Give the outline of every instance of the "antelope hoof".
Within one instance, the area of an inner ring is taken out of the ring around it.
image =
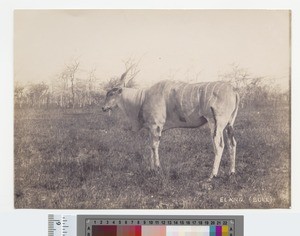
[[[161,167],[159,166],[155,166],[157,165],[153,166],[155,165],[151,166],[150,165],[149,171],[155,173],[159,173],[161,171]]]
[[[207,181],[208,182],[212,182],[213,179],[217,178],[217,175],[215,175],[211,174],[211,175]]]
[[[208,190],[208,191],[213,189],[213,185],[212,182],[215,177],[216,179],[216,176],[213,176],[213,175],[205,181],[204,182],[202,185],[202,189]]]

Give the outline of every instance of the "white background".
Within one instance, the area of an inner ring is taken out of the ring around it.
[[[299,144],[296,142],[299,137],[299,109],[297,109],[297,100],[299,100],[300,86],[299,87],[300,76],[299,39],[300,21],[300,5],[297,0],[256,0],[242,1],[238,0],[234,1],[218,0],[184,0],[154,0],[146,2],[139,0],[98,1],[60,0],[39,1],[31,0],[22,0],[18,1],[0,0],[0,122],[0,235],[23,235],[40,236],[47,235],[47,217],[49,213],[56,214],[166,214],[198,214],[202,215],[213,214],[241,214],[245,216],[245,236],[251,236],[270,235],[274,236],[285,235],[299,235],[300,211],[300,165]],[[93,211],[79,210],[74,211],[58,210],[15,210],[13,204],[13,185],[14,181],[13,174],[13,9],[71,9],[74,8],[80,9],[103,8],[110,9],[114,8],[137,9],[145,8],[156,9],[188,9],[192,8],[209,9],[292,9],[292,205],[291,209],[263,210],[108,210],[103,211],[97,210]]]

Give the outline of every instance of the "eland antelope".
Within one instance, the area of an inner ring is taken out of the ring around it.
[[[127,88],[123,86],[116,87],[107,92],[105,103],[102,109],[104,112],[112,109],[118,106],[126,115],[132,123],[136,130],[143,128],[149,129],[150,138],[151,156],[150,160],[151,169],[160,168],[160,163],[158,149],[162,132],[168,129],[175,128],[196,128],[208,123],[210,129],[214,150],[215,158],[211,174],[208,181],[217,176],[222,155],[225,143],[228,149],[230,158],[230,175],[235,173],[236,142],[233,131],[233,125],[237,114],[239,102],[239,96],[228,82],[210,82],[191,84],[182,82],[166,81],[162,81],[145,90],[139,89]],[[121,81],[124,81],[127,71],[121,77]]]

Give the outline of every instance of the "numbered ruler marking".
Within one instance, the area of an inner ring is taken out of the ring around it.
[[[221,235],[230,236],[241,236],[236,234],[235,233],[235,219],[222,219],[220,218],[218,219],[206,217],[201,217],[205,219],[188,219],[190,218],[182,219],[156,219],[124,218],[109,218],[111,219],[99,218],[85,218],[85,236],[94,236],[94,234],[99,235],[104,233],[100,231],[105,231],[109,228],[110,230],[121,231],[128,227],[134,227],[141,230],[143,232],[144,226],[146,230],[148,226],[155,227],[151,229],[153,229],[162,227],[166,230],[176,230],[178,231],[176,235],[183,230],[189,230],[194,227],[197,227],[197,230],[202,230],[210,235],[220,235],[212,233],[216,230],[223,230],[225,232]]]
[[[199,220],[188,219],[186,220],[154,220],[126,219],[108,219],[110,220],[101,219],[89,218],[91,219],[86,219],[86,225],[90,225],[88,226],[95,225],[193,225],[202,226],[223,225],[234,225],[234,219],[218,220],[213,219]]]

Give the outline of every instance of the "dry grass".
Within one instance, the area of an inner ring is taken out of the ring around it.
[[[86,209],[105,208],[193,208],[286,208],[290,207],[290,139],[289,108],[241,110],[237,118],[235,129],[238,142],[237,159],[237,174],[234,180],[228,178],[229,163],[227,155],[223,157],[218,178],[213,183],[213,190],[202,189],[202,183],[210,174],[213,161],[212,147],[207,126],[196,129],[175,129],[167,131],[163,134],[160,149],[162,169],[161,173],[154,173],[148,170],[148,151],[144,149],[146,136],[143,132],[135,134],[124,127],[120,113],[116,112],[110,117],[99,110],[15,110],[15,208],[82,208]]]

